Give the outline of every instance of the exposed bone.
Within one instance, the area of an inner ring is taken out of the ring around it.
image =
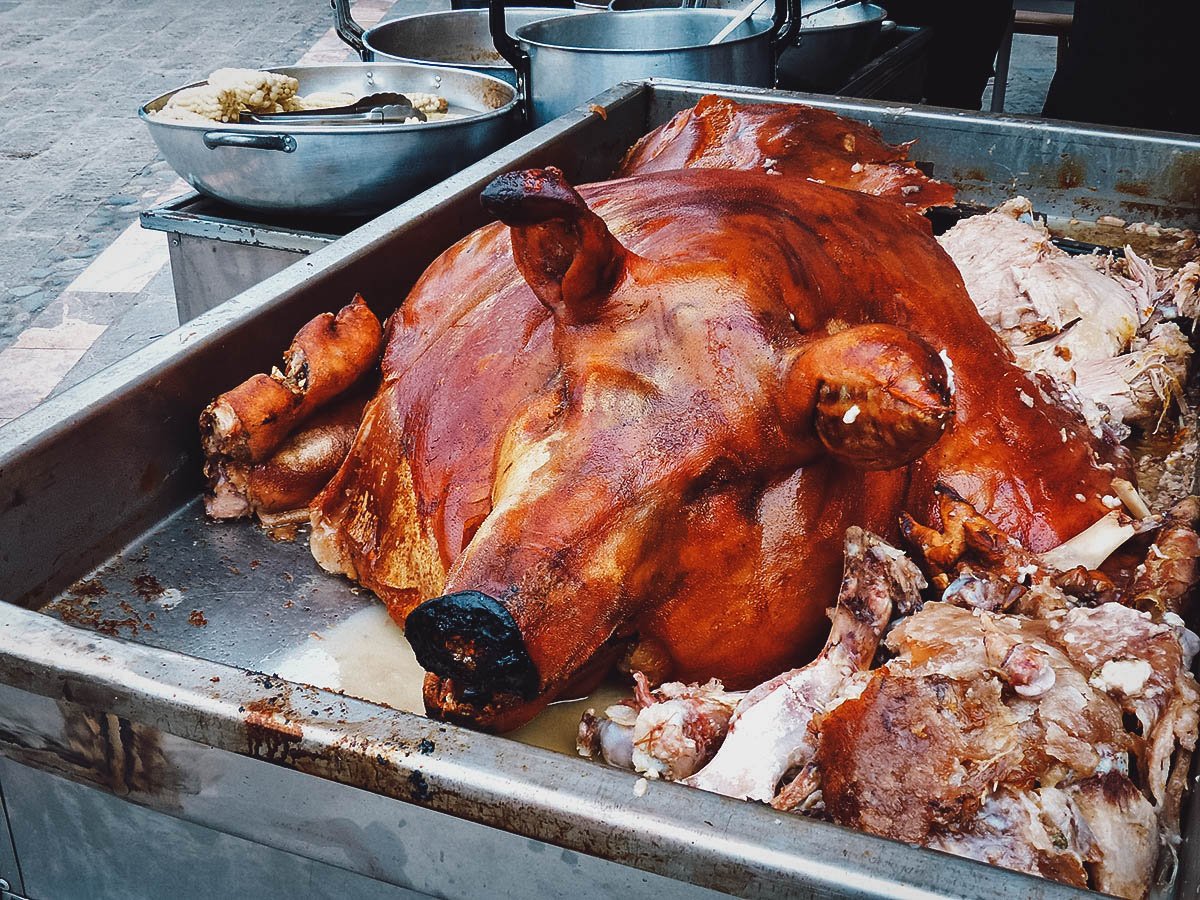
[[[1120,511],[1114,510],[1080,533],[1057,547],[1039,556],[1041,563],[1049,568],[1065,571],[1081,566],[1087,569],[1096,569],[1116,550],[1136,533],[1136,529]]]
[[[576,748],[581,755],[593,758],[599,756],[611,765],[635,770],[652,779],[678,780],[690,775],[706,763],[725,736],[732,713],[745,692],[727,693],[719,681],[713,680],[703,685],[686,685],[677,682],[667,683],[652,691],[643,673],[634,672],[635,698],[609,707],[600,718],[590,709],[581,719]]]
[[[1131,515],[1138,519],[1146,518],[1152,515],[1152,511],[1141,496],[1136,487],[1126,479],[1113,478],[1112,485],[1114,492],[1121,500]]]
[[[845,571],[828,642],[820,655],[809,665],[784,674],[756,688],[739,705],[724,743],[712,761],[703,769],[685,781],[692,786],[738,798],[769,802],[775,797],[779,781],[788,770],[807,764],[816,750],[809,724],[844,687],[854,673],[866,669],[874,656],[881,634],[897,604],[915,608],[924,579],[910,560],[878,538],[854,526],[847,530]]]

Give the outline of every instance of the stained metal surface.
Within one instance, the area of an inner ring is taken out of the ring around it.
[[[182,234],[169,234],[168,241],[170,264],[179,324],[186,323],[201,313],[217,306],[294,263],[305,255],[308,251],[281,250]]]
[[[211,776],[204,768],[171,764],[173,739],[203,744],[539,841],[704,887],[750,897],[794,897],[811,893],[834,897],[959,896],[955,885],[974,884],[974,896],[1075,897],[1080,892],[961,859],[916,853],[905,845],[671,784],[655,783],[639,796],[636,776],[342,696],[207,661],[72,628],[43,615],[9,606],[0,608],[0,710],[4,755],[186,816],[190,798],[204,794]],[[242,809],[224,809],[221,821],[233,830],[288,816],[261,782],[246,785]],[[435,829],[414,840],[423,853],[444,852],[444,835]],[[499,874],[510,889],[530,883],[525,871],[510,868]],[[46,698],[51,704],[15,699],[14,689]]]
[[[0,741],[8,754],[28,758],[32,753],[10,735],[51,734],[63,776],[43,774],[49,769],[0,761],[0,779],[13,784],[17,808],[34,816],[18,833],[24,856],[41,846],[54,850],[31,876],[41,900],[69,898],[70,864],[84,858],[113,860],[115,891],[84,896],[157,897],[165,893],[148,888],[160,875],[154,871],[138,873],[135,867],[166,869],[178,879],[180,870],[160,865],[174,853],[188,872],[211,874],[215,891],[202,896],[252,897],[258,900],[326,895],[320,884],[297,892],[295,879],[279,869],[287,863],[342,886],[352,898],[385,896],[390,885],[424,896],[502,898],[563,895],[562,885],[587,885],[586,895],[604,897],[716,897],[712,892],[384,797],[141,727],[130,736],[131,723],[117,717],[92,713],[79,706],[0,688]],[[222,869],[254,862],[255,852],[265,861],[261,869],[279,876],[275,885],[246,872],[245,889],[224,892],[229,875]],[[125,769],[145,768],[147,760],[160,774],[156,782],[123,778],[118,800],[105,801],[97,788]],[[198,842],[214,841],[217,859],[205,860]],[[79,760],[122,759],[119,768]],[[60,842],[77,840],[80,847],[59,849]],[[60,828],[60,839],[47,843],[44,837]],[[6,709],[21,709],[19,720],[4,714]],[[153,851],[142,854],[148,836],[154,840]],[[141,813],[133,804],[162,815]]]
[[[10,799],[11,794],[0,789],[0,893],[9,893],[18,898],[25,893],[23,874],[20,867],[10,825],[11,810],[13,805]],[[5,896],[1,900],[8,900]]]
[[[138,806],[109,793],[80,785],[38,769],[0,759],[0,775],[16,815],[17,836],[28,871],[26,895],[33,900],[130,900],[134,898],[170,898],[174,900],[210,900],[215,897],[252,898],[300,897],[309,900],[416,900],[431,895],[419,892]],[[39,848],[54,848],[54,852],[37,852]]]
[[[305,253],[320,249],[368,221],[370,217],[351,218],[341,217],[298,217],[294,214],[283,216],[256,214],[215,201],[195,192],[190,192],[141,212],[140,225],[146,229],[273,249]]]
[[[748,896],[1081,896],[1058,885],[673,785],[655,784],[639,797],[633,775],[250,671],[308,634],[368,603],[345,583],[319,573],[302,544],[273,544],[250,525],[208,525],[194,505],[200,486],[196,414],[213,395],[273,363],[299,324],[361,291],[381,315],[393,310],[430,258],[484,220],[477,193],[498,172],[531,165],[559,164],[577,182],[604,177],[636,138],[711,90],[705,85],[623,85],[597,98],[607,116],[578,109],[325,248],[0,430],[0,598],[0,725],[0,750],[12,759],[85,782],[158,810],[291,852],[424,891],[403,872],[380,865],[353,833],[323,834],[315,809],[308,836],[287,825],[301,788],[282,789],[277,777],[298,778],[329,805],[452,818],[403,837],[407,856],[458,852],[457,869],[468,865],[473,846],[486,846],[498,861],[510,841],[535,841],[667,878]],[[1119,180],[1135,174],[1148,188],[1137,197],[1165,225],[1195,224],[1200,201],[1176,175],[1200,156],[1200,142],[1173,136],[1090,131],[1058,125],[814,97],[715,88],[734,97],[812,103],[873,123],[892,141],[919,138],[914,157],[943,177],[978,166],[980,177],[964,180],[965,200],[988,204],[1026,190],[1041,211],[1085,217],[1083,199],[1117,197]],[[1042,172],[1065,153],[1087,156],[1085,176],[1065,187],[1046,181]],[[501,894],[527,885],[531,862],[522,856],[490,885]],[[1183,886],[1196,884],[1191,837],[1181,850]],[[193,744],[237,762],[202,765]],[[75,625],[29,610],[52,602],[48,610]],[[529,892],[551,894],[562,878]],[[93,587],[77,583],[98,566]],[[385,828],[377,845],[396,844]]]
[[[275,541],[264,530],[241,523],[218,523],[207,520],[198,500],[182,508],[41,609],[42,613],[89,630],[231,666],[261,671],[268,659],[304,645],[312,632],[321,632],[375,602],[369,592],[355,589],[346,581],[323,572],[313,562],[304,533],[295,541]]]
[[[154,207],[140,214],[141,227],[167,233],[178,322],[184,323],[270,277],[306,255],[329,245],[370,218],[276,216],[248,213],[193,192]]]

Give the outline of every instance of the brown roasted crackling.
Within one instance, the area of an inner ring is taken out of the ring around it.
[[[336,400],[304,422],[266,459],[258,463],[239,462],[223,458],[209,462],[210,490],[206,498],[206,512],[214,518],[236,518],[253,514],[276,521],[278,517],[294,513],[297,521],[308,521],[307,506],[338,469],[352,445],[369,393],[358,388],[350,396]]]
[[[614,641],[625,644],[630,659],[654,659],[657,678],[702,682],[715,675],[734,691],[810,661],[829,630],[825,609],[838,593],[845,529],[855,524],[896,542],[900,512],[936,523],[939,484],[950,487],[1034,555],[1054,548],[1106,515],[1114,477],[1132,479],[1126,457],[1082,428],[1077,415],[1038,390],[976,311],[955,268],[916,211],[896,202],[786,174],[700,167],[646,174],[575,188],[551,169],[511,173],[484,193],[497,222],[468,235],[431,264],[390,321],[380,386],[344,465],[314,503],[312,549],[320,563],[371,588],[402,623],[430,677],[424,691],[430,713],[501,731],[528,719]]]
[[[382,349],[382,331],[379,321],[359,294],[336,314],[324,312],[303,326],[283,356],[283,369],[256,375],[212,402],[200,415],[200,430],[206,455],[211,459],[219,456],[241,463],[259,463],[268,458],[303,420],[351,387],[375,367]]]
[[[778,177],[803,179],[882,197],[920,211],[953,204],[955,188],[928,177],[907,159],[910,144],[888,145],[874,128],[820,108],[777,104],[740,104],[729,99],[710,95],[642,138],[633,146],[617,172],[616,177],[680,169],[703,168],[754,170]]]

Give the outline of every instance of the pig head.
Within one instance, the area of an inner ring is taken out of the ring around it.
[[[565,690],[584,690],[620,656],[655,680],[722,678],[731,688],[747,687],[802,660],[821,644],[840,574],[842,534],[850,524],[893,535],[901,511],[931,514],[935,483],[949,484],[1034,548],[1053,546],[1101,516],[1116,456],[1016,370],[967,297],[959,277],[917,214],[865,195],[748,172],[694,171],[638,176],[575,191],[555,169],[510,173],[489,186],[482,201],[501,221],[470,236],[433,263],[389,325],[383,386],[368,410],[348,461],[315,504],[312,546],[323,566],[355,577],[386,601],[428,672],[425,705],[436,715],[496,730],[516,727]],[[1073,499],[1083,483],[1092,503]]]

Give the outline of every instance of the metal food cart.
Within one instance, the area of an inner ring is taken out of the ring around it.
[[[315,566],[304,542],[275,542],[250,523],[209,523],[203,518],[196,414],[213,395],[270,364],[301,323],[361,292],[380,314],[400,303],[415,276],[446,246],[485,221],[477,195],[496,173],[553,163],[578,182],[604,178],[635,139],[710,92],[750,101],[810,103],[874,125],[888,141],[918,140],[912,155],[926,172],[959,184],[962,202],[991,205],[1023,192],[1054,222],[1090,221],[1103,214],[1194,227],[1200,212],[1200,142],[1175,135],[1137,133],[880,103],[670,82],[622,83],[595,100],[604,115],[583,106],[342,238],[38,408],[0,431],[0,722],[1,872],[11,894],[36,898],[235,895],[518,897],[736,894],[751,897],[1069,897],[1083,893],[1050,882],[664,782],[639,789],[637,775],[276,677],[269,661],[373,601]],[[1191,793],[1178,875],[1160,894],[1189,898],[1200,889],[1200,811]]]

